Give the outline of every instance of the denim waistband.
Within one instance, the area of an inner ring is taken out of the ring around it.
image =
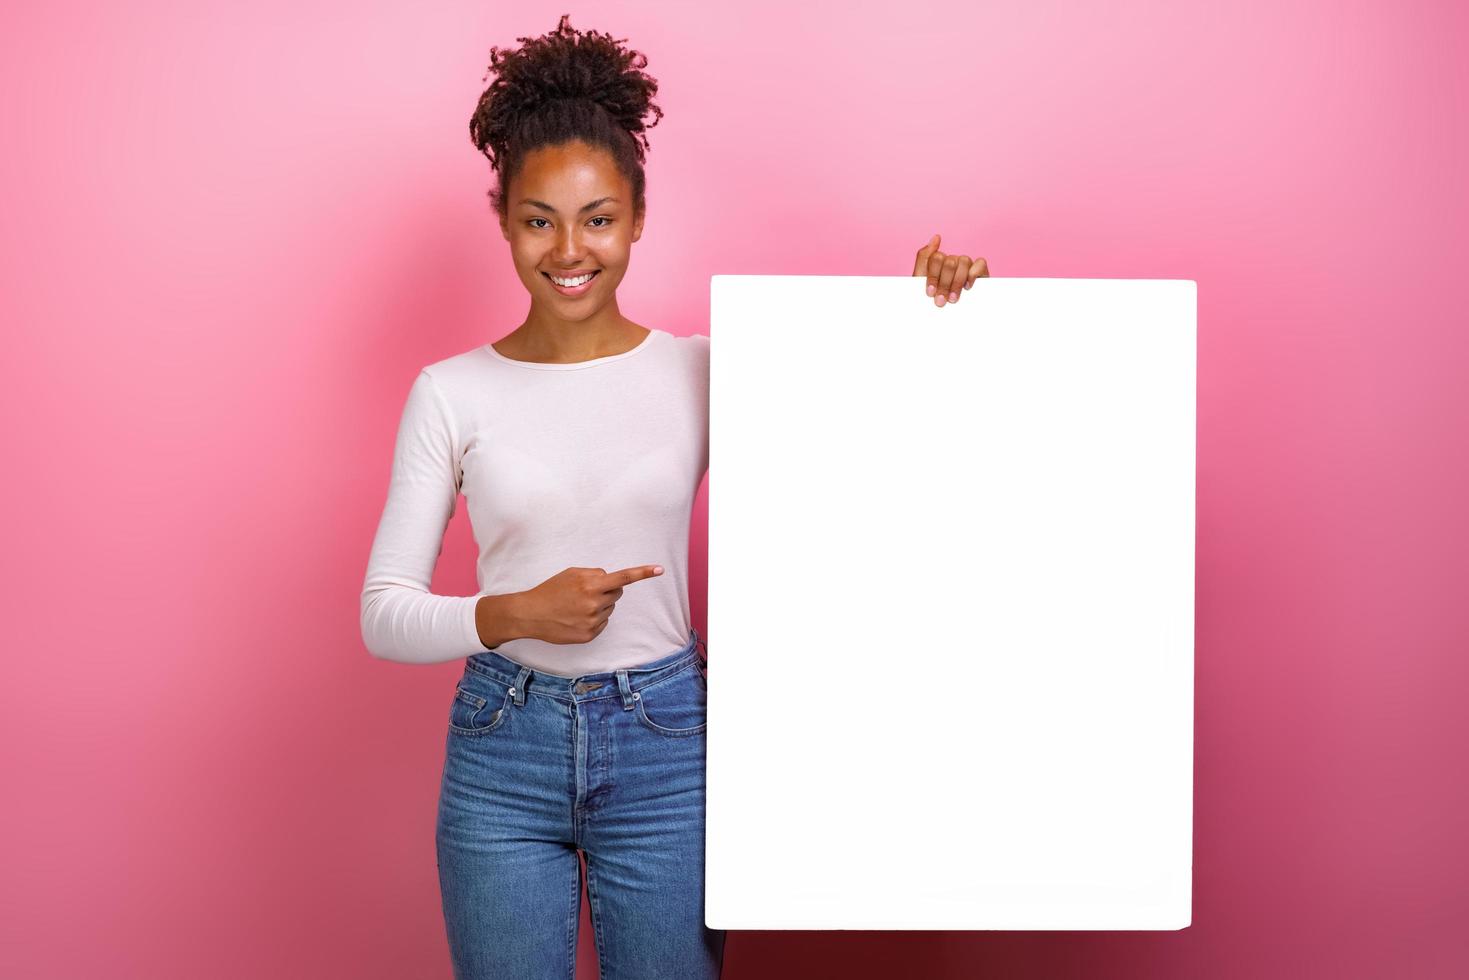
[[[707,648],[695,629],[691,628],[689,641],[681,648],[655,660],[632,667],[571,677],[534,670],[492,650],[469,656],[464,664],[467,670],[490,677],[514,689],[517,703],[523,703],[525,694],[540,694],[570,701],[581,701],[623,694],[640,689],[679,672],[694,663],[707,661]]]

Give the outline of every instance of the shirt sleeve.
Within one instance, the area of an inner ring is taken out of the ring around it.
[[[699,406],[703,416],[703,430],[699,470],[701,482],[708,469],[710,458],[709,414],[711,355],[711,339],[706,335],[692,335],[699,355],[696,377],[696,384],[700,399]]]
[[[449,661],[485,651],[475,625],[475,609],[480,596],[444,596],[429,592],[432,574],[442,547],[444,533],[453,514],[462,479],[452,415],[442,393],[426,369],[421,371],[409,390],[398,430],[386,503],[371,547],[361,600],[360,615],[362,637],[367,650],[377,658],[408,663],[433,663]]]

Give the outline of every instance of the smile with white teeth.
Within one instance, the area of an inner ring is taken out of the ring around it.
[[[581,285],[589,281],[596,273],[590,273],[573,279],[562,279],[550,274],[547,275],[552,281],[561,286],[570,288]]]

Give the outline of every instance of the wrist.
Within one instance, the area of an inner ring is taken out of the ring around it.
[[[475,607],[475,625],[480,643],[488,649],[493,649],[508,641],[526,636],[521,609],[521,593],[481,596]]]

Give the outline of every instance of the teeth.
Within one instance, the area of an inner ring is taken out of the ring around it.
[[[552,281],[564,287],[572,287],[580,285],[588,281],[593,277],[594,273],[590,273],[578,278],[568,280],[550,276]]]

